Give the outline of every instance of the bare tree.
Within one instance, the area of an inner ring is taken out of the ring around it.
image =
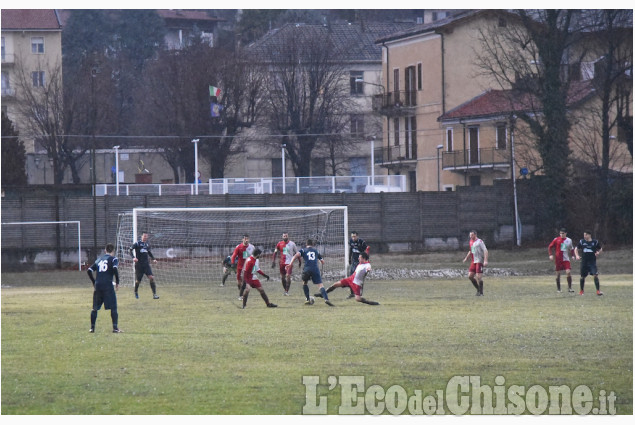
[[[267,82],[264,98],[266,102],[265,119],[270,132],[282,136],[273,143],[284,144],[296,176],[309,176],[311,171],[311,158],[314,150],[322,144],[329,149],[334,149],[343,142],[340,135],[347,126],[351,104],[348,89],[347,69],[343,66],[342,55],[331,40],[327,29],[321,26],[301,26],[287,25],[275,34],[275,39],[265,37],[250,49],[256,54],[260,64],[267,73]]]
[[[548,197],[552,200],[549,204],[549,215],[566,223],[567,210],[564,203],[567,179],[570,172],[570,148],[568,143],[570,126],[567,104],[574,69],[578,69],[587,52],[580,44],[581,35],[585,30],[578,11],[550,9],[546,10],[519,10],[514,13],[501,12],[498,20],[480,31],[480,46],[482,50],[478,57],[478,63],[484,73],[493,78],[514,97],[511,102],[521,98],[522,108],[515,113],[529,128],[535,141],[533,147],[539,154]]]
[[[45,150],[48,158],[52,160],[54,180],[54,184],[62,184],[66,169],[71,169],[73,183],[80,183],[76,165],[87,149],[82,143],[81,139],[68,136],[73,134],[74,116],[75,112],[81,109],[71,100],[72,96],[66,96],[63,89],[61,64],[40,63],[34,68],[38,70],[29,72],[22,64],[16,67],[17,86],[20,93],[17,104],[17,113],[21,116],[22,128],[21,132],[24,137],[31,138]]]
[[[192,139],[199,138],[201,155],[210,162],[212,177],[223,177],[226,164],[239,149],[236,137],[246,128],[250,127],[258,115],[261,82],[257,75],[250,71],[249,64],[235,54],[211,47],[195,39],[191,46],[181,50],[163,51],[155,62],[147,66],[144,76],[144,83],[136,96],[142,105],[143,115],[139,115],[136,127],[139,134],[177,137],[153,143],[160,148],[163,156],[173,169],[175,181],[179,182],[179,169],[184,169],[187,181],[194,181],[193,152]],[[222,90],[219,96],[210,96],[210,85]],[[217,105],[212,115],[212,104]]]

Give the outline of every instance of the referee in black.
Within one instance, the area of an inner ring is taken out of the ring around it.
[[[118,327],[118,316],[116,295],[115,290],[119,288],[118,259],[114,255],[114,245],[110,243],[105,246],[105,254],[99,257],[91,267],[86,271],[93,284],[94,289],[93,296],[93,308],[91,312],[91,322],[90,333],[94,333],[98,310],[104,305],[105,311],[110,309],[113,329],[113,333],[118,333],[122,332]],[[93,275],[93,271],[97,273],[95,278]],[[115,283],[113,286],[113,277]]]

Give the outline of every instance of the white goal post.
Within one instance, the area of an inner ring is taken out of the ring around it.
[[[61,232],[60,238],[63,246],[58,247],[63,251],[66,251],[71,240],[76,241],[78,269],[81,271],[82,264],[81,249],[81,225],[80,221],[31,221],[29,222],[3,222],[1,226],[14,226],[21,230],[15,231],[7,229],[3,229],[2,234],[2,245],[3,249],[36,249],[46,251],[52,251],[57,249],[56,232],[52,230],[53,226],[64,225],[65,229],[69,225],[76,225],[76,235],[73,235],[68,232]],[[48,232],[46,232],[47,228],[42,226],[49,226]]]
[[[290,238],[301,250],[309,238],[315,241],[315,246],[325,259],[322,271],[323,281],[338,280],[346,276],[348,260],[348,208],[344,206],[286,206],[282,207],[184,208],[134,208],[131,213],[120,214],[117,232],[117,255],[120,263],[119,270],[125,283],[134,282],[134,267],[129,250],[135,241],[139,240],[143,232],[148,232],[151,251],[159,264],[150,264],[159,284],[220,284],[223,267],[222,262],[242,240],[243,234],[249,234],[251,244],[263,251],[260,260],[260,267],[274,282],[279,281],[278,256],[275,267],[271,268],[273,252],[283,233],[288,233]],[[293,280],[299,280],[301,269],[296,261],[293,270]],[[236,281],[233,274],[228,283]]]

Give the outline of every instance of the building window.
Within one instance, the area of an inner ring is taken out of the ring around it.
[[[5,60],[6,51],[5,44],[5,37],[1,37],[1,59],[3,63]]]
[[[360,114],[351,114],[350,117],[350,128],[351,136],[355,138],[364,138],[364,116]]]
[[[447,128],[446,131],[446,143],[448,153],[453,151],[453,129],[451,128]]]
[[[479,163],[479,127],[475,126],[472,127],[468,127],[469,147],[469,151],[468,164],[472,165]]]
[[[43,54],[44,52],[44,38],[42,37],[31,37],[31,50],[33,54]]]
[[[394,118],[394,146],[399,146],[400,144],[400,131],[399,118]]]
[[[364,71],[350,71],[350,95],[363,95],[364,91],[363,89],[364,75]]]
[[[1,71],[1,84],[2,94],[4,95],[6,91],[6,90],[10,88],[9,81],[9,76],[8,72],[4,71]]]
[[[496,148],[500,150],[505,150],[507,147],[507,129],[505,125],[503,124],[499,124],[496,128]]]
[[[420,63],[418,63],[417,68],[417,86],[418,90],[422,90],[422,64]]]
[[[400,84],[399,69],[397,68],[393,70],[393,90],[395,93],[395,101],[398,101],[398,95],[400,88]]]
[[[32,77],[33,87],[44,87],[45,85],[45,72],[43,71],[36,71],[32,72]]]

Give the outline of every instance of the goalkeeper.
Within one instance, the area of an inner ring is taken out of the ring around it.
[[[222,263],[223,267],[223,273],[222,282],[220,285],[221,287],[225,286],[225,282],[227,278],[232,272],[236,275],[236,262],[232,263],[231,259],[231,255],[228,255],[223,261]]]

